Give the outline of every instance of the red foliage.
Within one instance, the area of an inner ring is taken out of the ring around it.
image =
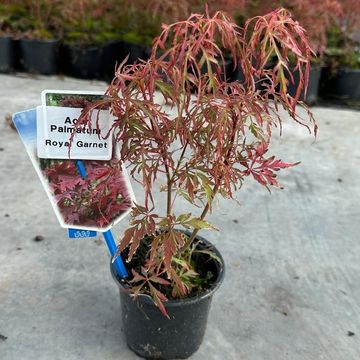
[[[50,187],[53,191],[59,210],[63,217],[66,224],[92,227],[94,226],[102,228],[108,225],[116,218],[126,211],[131,207],[131,200],[121,171],[121,167],[118,162],[83,161],[87,172],[87,176],[84,180],[80,176],[76,166],[75,161],[68,160],[66,161],[58,161],[52,164],[44,170],[44,174],[48,179]]]
[[[260,143],[256,149],[246,148],[246,156],[244,156],[245,161],[239,162],[247,169],[243,171],[244,176],[252,175],[257,182],[264,186],[270,191],[269,185],[270,186],[280,187],[277,181],[274,171],[278,171],[285,168],[292,167],[299,164],[299,162],[295,163],[285,163],[280,160],[276,160],[274,156],[268,158],[264,158],[265,153],[268,151],[268,144],[264,143]]]
[[[305,30],[282,8],[265,15],[250,19],[242,29],[222,12],[216,12],[213,16],[194,14],[185,21],[163,26],[163,32],[154,40],[151,58],[146,62],[125,66],[121,64],[107,92],[112,113],[116,119],[113,126],[113,134],[120,146],[121,160],[131,165],[131,175],[144,185],[145,205],[133,208],[131,225],[119,246],[119,253],[127,248],[129,262],[145,238],[151,239],[143,266],[148,274],[163,274],[171,284],[172,295],[184,297],[195,287],[197,273],[191,262],[192,243],[199,229],[213,228],[204,218],[212,208],[214,197],[218,194],[232,199],[234,191],[240,188],[246,177],[251,176],[268,189],[272,186],[279,186],[276,177],[277,170],[296,165],[285,163],[272,156],[264,157],[270,145],[272,127],[282,125],[278,107],[283,107],[293,120],[316,132],[316,126],[310,111],[298,101],[300,93],[307,88],[312,51],[305,35]],[[153,196],[153,184],[160,173],[166,176],[166,184],[160,189],[166,193],[167,211],[163,216],[156,214]],[[174,205],[177,196],[182,196],[192,204],[204,208],[197,217],[191,213],[175,216]],[[225,54],[231,54],[235,61],[235,67],[241,68],[245,81],[228,82],[224,66]],[[287,90],[288,84],[287,75],[296,69],[300,76],[295,97],[290,96]],[[140,291],[150,293],[157,303],[161,299],[147,280],[138,278],[138,282],[144,281]],[[174,110],[172,114],[165,105],[160,105],[154,97],[159,91]],[[297,105],[302,105],[307,110],[308,118],[302,119],[297,112]],[[192,235],[187,237],[176,231],[177,226],[192,230]],[[81,126],[89,121],[86,111],[76,125]],[[264,92],[257,91],[256,82],[267,82]],[[275,67],[270,69],[265,67],[270,57],[275,59]]]
[[[280,6],[284,7],[290,11],[295,19],[305,28],[312,46],[316,52],[322,54],[326,48],[327,40],[327,30],[332,26],[343,11],[343,1],[337,0],[325,0],[321,1],[317,0],[262,0],[258,1],[250,0],[246,0],[245,13],[252,16],[261,14],[275,9]],[[345,0],[348,1],[358,1],[356,0]]]

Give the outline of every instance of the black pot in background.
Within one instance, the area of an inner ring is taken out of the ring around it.
[[[115,72],[116,67],[129,55],[128,59],[127,64],[133,64],[139,61],[139,59],[146,60],[150,57],[150,51],[148,47],[144,45],[135,44],[123,41],[114,41],[110,42],[104,46],[104,50],[102,56],[102,61],[103,77],[106,81],[110,81],[114,78]]]
[[[79,78],[90,79],[101,79],[102,75],[102,55],[104,50],[102,46],[90,45],[64,45],[61,50],[61,68],[63,72],[67,75]]]
[[[15,55],[14,42],[12,38],[11,37],[3,36],[5,37],[0,37],[0,72],[3,73],[7,73],[11,72],[15,70]]]
[[[137,355],[149,359],[183,359],[187,358],[197,351],[201,344],[205,333],[208,315],[212,298],[215,291],[219,288],[224,276],[224,263],[221,255],[216,248],[203,238],[197,236],[198,248],[210,247],[221,260],[222,265],[209,257],[203,262],[207,264],[208,269],[216,274],[216,278],[211,288],[203,294],[189,298],[177,300],[170,300],[164,303],[164,305],[170,317],[170,320],[165,317],[154,304],[151,298],[146,295],[140,295],[137,300],[133,299],[126,290],[124,285],[115,274],[113,266],[111,266],[111,273],[120,290],[120,298],[121,302],[122,318],[127,344]]]
[[[20,45],[21,41],[20,39],[13,39],[13,43],[14,61],[14,67],[16,71],[24,71],[23,61],[21,47]]]
[[[332,73],[329,68],[324,68],[321,78],[321,95],[326,98],[330,98],[342,101],[360,101],[360,69],[346,68],[342,68],[338,69],[335,73]]]
[[[308,87],[306,97],[304,97],[304,91],[300,95],[300,100],[304,101],[310,105],[316,103],[318,97],[320,80],[321,74],[321,67],[318,65],[312,65],[310,70]],[[298,84],[299,80],[299,72],[295,71],[293,74],[294,82],[289,79],[289,84],[288,91],[291,96],[295,96],[296,92],[296,88],[295,84]]]
[[[147,45],[131,43],[124,41],[122,42],[123,50],[123,58],[124,58],[128,55],[129,55],[128,62],[130,64],[134,64],[134,63],[139,61],[139,59],[143,60],[147,60],[149,58],[150,54],[150,50],[148,46]]]
[[[102,54],[102,67],[104,81],[105,80],[109,82],[114,78],[115,71],[117,66],[122,62],[124,58],[123,45],[123,41],[112,41],[104,46],[104,50]]]
[[[58,74],[59,43],[60,44],[59,40],[36,40],[20,39],[20,47],[22,55],[23,66],[25,71],[32,73],[38,74],[49,75]]]

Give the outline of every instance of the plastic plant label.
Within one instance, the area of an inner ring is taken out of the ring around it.
[[[78,229],[74,229],[70,228],[69,230],[68,228],[68,237],[71,238],[80,238],[95,237],[97,236],[97,232],[96,231],[84,230]]]
[[[42,93],[42,108],[37,111],[37,152],[39,158],[58,159],[108,160],[110,160],[112,153],[112,141],[111,136],[108,136],[111,125],[109,110],[105,105],[102,109],[93,110],[91,116],[91,126],[75,126],[79,117],[85,107],[105,99],[101,93],[93,92],[83,92],[51,90],[44,90]]]
[[[13,114],[13,121],[34,167],[48,196],[52,206],[61,226],[70,229],[77,229],[73,236],[87,236],[89,231],[106,232],[125,217],[131,210],[135,198],[126,170],[115,157],[108,161],[90,160],[48,159],[37,157],[37,114],[41,114],[41,107]]]

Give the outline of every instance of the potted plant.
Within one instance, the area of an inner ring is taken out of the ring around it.
[[[94,78],[101,79],[107,71],[108,66],[104,62],[104,58],[108,58],[110,54],[105,54],[108,44],[119,39],[120,37],[110,20],[113,15],[113,10],[111,2],[100,3],[89,0],[77,0],[69,3],[62,7],[62,17],[65,21],[64,28],[64,45],[62,49],[62,70],[68,75],[81,78],[86,78],[90,79]],[[115,61],[112,65],[113,68],[112,73],[114,73],[115,65]]]
[[[351,0],[345,0],[341,2],[342,6],[341,16],[338,17],[336,23],[328,32],[328,46],[325,52],[325,59],[327,66],[322,80],[323,84],[322,89],[322,93],[324,97],[335,99],[345,103],[359,102],[360,98],[360,45],[359,38],[355,36],[360,33],[360,6],[359,2]]]
[[[334,23],[335,19],[341,14],[342,10],[341,3],[337,0],[328,0],[321,2],[316,2],[309,0],[298,0],[289,3],[289,8],[292,12],[295,18],[306,28],[311,45],[318,57],[313,58],[309,76],[309,86],[306,94],[304,93],[300,96],[309,104],[313,104],[317,102],[318,98],[321,76],[324,66],[324,53],[327,47],[328,40],[327,35],[328,31]],[[296,70],[293,75],[294,79],[290,79],[289,90],[290,94],[294,95],[296,90],[295,84],[299,81],[299,74]]]
[[[21,30],[21,22],[20,20],[26,12],[24,6],[13,1],[8,0],[2,2],[0,5],[0,71],[5,73],[14,71],[18,68],[19,62],[19,50],[18,43],[14,40],[18,37]]]
[[[20,46],[23,65],[24,69],[31,73],[49,75],[56,74],[58,70],[59,47],[61,34],[59,32],[61,28],[60,11],[61,0],[47,0],[35,1],[27,0],[23,2],[26,12],[21,19],[22,27],[22,32],[20,36]]]
[[[324,52],[327,46],[327,31],[333,24],[336,18],[341,12],[341,5],[338,0],[327,0],[320,2],[309,0],[283,0],[279,1],[269,0],[250,0],[245,2],[244,9],[236,14],[239,22],[243,21],[244,15],[248,16],[252,16],[266,12],[276,8],[280,5],[289,10],[293,16],[306,30],[311,45],[317,56],[312,59],[311,67],[309,75],[309,85],[306,94],[303,91],[299,97],[308,104],[313,104],[317,101],[322,70],[324,63]],[[294,96],[296,92],[296,85],[299,81],[299,73],[295,68],[292,73],[287,73],[286,76],[289,83],[289,91],[290,95]],[[274,66],[271,58],[268,67]]]
[[[282,126],[278,107],[283,107],[295,121],[317,132],[311,112],[305,107],[309,118],[303,119],[298,113],[298,95],[307,85],[312,53],[303,28],[282,8],[265,15],[248,20],[242,29],[223,13],[217,11],[213,16],[196,14],[183,21],[163,26],[163,32],[154,40],[150,60],[134,65],[121,64],[106,93],[109,97],[108,103],[115,118],[112,135],[119,145],[121,160],[129,165],[132,175],[144,187],[144,203],[133,206],[130,224],[119,244],[118,251],[126,259],[128,271],[131,276],[127,279],[119,279],[112,268],[114,278],[120,289],[123,324],[128,346],[142,357],[167,359],[188,357],[199,348],[204,335],[211,298],[223,279],[224,263],[216,248],[198,235],[200,229],[215,229],[205,218],[213,209],[217,195],[231,200],[248,176],[268,189],[279,186],[276,171],[298,164],[286,163],[268,154],[273,126]],[[224,51],[231,53],[237,66],[243,68],[244,82],[229,82],[222,76]],[[295,61],[294,66],[299,69],[300,78],[295,97],[289,95],[285,72],[291,65],[288,60],[291,54]],[[166,204],[163,215],[154,195],[155,180],[160,181]],[[261,94],[255,87],[256,79],[265,75],[272,84]],[[189,202],[191,208],[185,213],[178,214],[177,205],[181,198]],[[87,125],[91,108],[83,113],[76,126]],[[266,61],[275,54],[277,63],[272,69],[265,69]],[[166,101],[161,104],[155,94],[161,94]],[[207,72],[201,70],[205,64]]]
[[[154,12],[153,3],[144,1],[129,2],[122,0],[111,2],[111,10],[107,14],[107,22],[111,27],[113,32],[117,35],[116,39],[108,42],[104,48],[102,66],[105,80],[110,82],[114,76],[116,67],[126,58],[128,64],[133,64],[141,60],[145,60],[149,57],[152,39],[161,30],[161,20],[157,13]]]

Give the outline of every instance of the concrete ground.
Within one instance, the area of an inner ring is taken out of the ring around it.
[[[222,232],[202,233],[217,245],[225,258],[227,269],[225,281],[214,298],[205,339],[201,349],[190,359],[223,360],[356,360],[360,359],[360,134],[360,112],[338,109],[313,107],[320,130],[316,144],[305,130],[285,121],[283,137],[274,139],[273,150],[285,161],[302,161],[301,166],[280,172],[280,182],[285,186],[285,190],[274,190],[271,194],[249,179],[237,197],[240,203],[221,201],[210,219]],[[5,114],[30,108],[40,104],[40,92],[44,89],[104,90],[106,84],[65,78],[14,76],[0,75],[0,225],[2,236],[0,243],[0,360],[35,360],[44,359],[85,360],[138,359],[125,344],[120,316],[118,291],[109,273],[109,257],[102,238],[74,240],[67,239],[65,230],[61,229],[18,136],[4,121]],[[120,234],[128,223],[126,218],[115,229]],[[44,236],[42,241],[33,240],[38,235]]]

